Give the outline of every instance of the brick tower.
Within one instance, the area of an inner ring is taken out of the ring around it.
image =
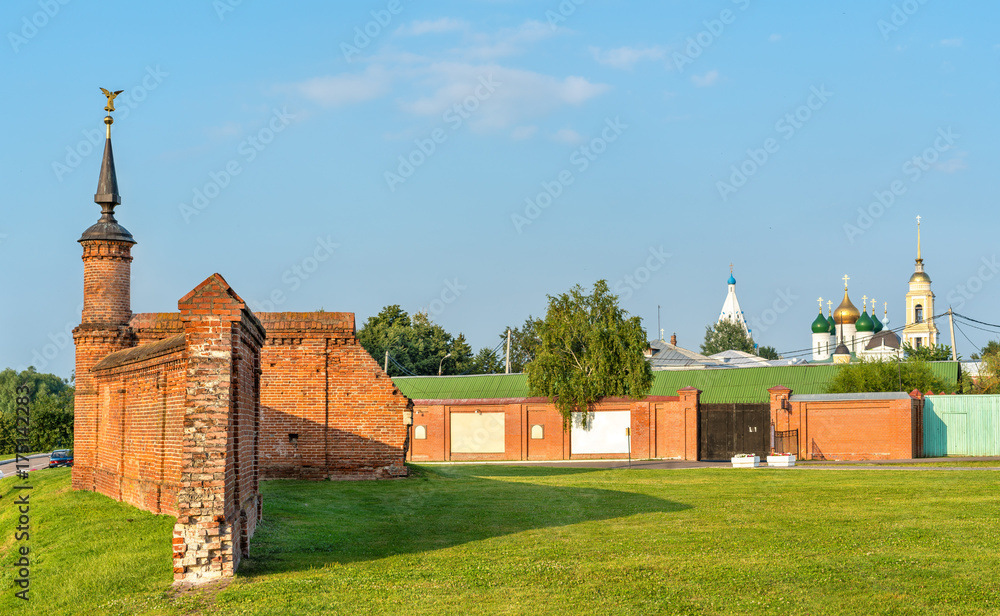
[[[112,352],[136,345],[128,325],[132,315],[130,304],[130,282],[131,246],[136,243],[131,234],[115,220],[114,209],[120,202],[111,139],[113,96],[109,94],[106,119],[107,135],[95,201],[102,209],[100,220],[85,231],[78,241],[83,245],[84,281],[84,300],[81,324],[73,331],[76,350],[75,375],[74,465],[72,482],[74,489],[93,490],[104,481],[111,479],[95,476],[97,450],[98,401],[94,378],[90,370],[97,361]]]

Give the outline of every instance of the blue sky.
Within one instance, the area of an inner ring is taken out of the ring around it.
[[[0,7],[6,43],[0,54],[8,95],[0,102],[7,125],[0,157],[6,204],[1,226],[0,365],[70,374],[74,355],[64,333],[78,322],[83,293],[79,235],[100,215],[92,200],[99,168],[104,101],[98,88],[121,89],[113,137],[122,199],[117,219],[135,235],[132,293],[133,312],[175,311],[178,298],[215,271],[258,309],[352,311],[359,326],[387,303],[427,311],[452,334],[463,332],[474,347],[495,346],[504,327],[545,312],[546,296],[605,278],[655,337],[658,304],[666,336],[676,332],[681,346],[696,349],[724,303],[730,262],[734,263],[740,301],[758,342],[786,352],[807,348],[818,296],[840,302],[843,275],[851,276],[851,298],[875,297],[897,327],[915,252],[915,216],[922,215],[924,257],[940,305],[986,322],[1000,322],[995,211],[1000,162],[997,121],[1000,5],[992,2],[846,1],[840,3],[519,1],[295,3],[226,0],[159,3],[10,0]],[[977,345],[990,335],[965,328]],[[959,335],[959,351],[968,357],[972,346]]]

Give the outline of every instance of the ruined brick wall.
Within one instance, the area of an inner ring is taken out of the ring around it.
[[[553,460],[622,458],[626,454],[572,454],[572,431],[564,426],[562,417],[554,405],[541,398],[515,398],[511,399],[453,400],[414,400],[413,421],[409,457],[412,461],[531,460]],[[605,399],[593,406],[593,412],[630,411],[630,435],[633,458],[697,459],[697,390],[683,391],[683,396],[652,396],[640,401],[618,398]],[[502,414],[504,422],[503,452],[471,453],[454,451],[452,440],[452,422],[457,414]]]
[[[386,478],[405,475],[404,455],[407,433],[403,418],[409,410],[409,401],[356,340],[354,313],[322,312],[298,313],[256,313],[267,333],[261,364],[261,478],[356,479]],[[129,323],[132,334],[141,344],[164,339],[182,332],[183,326],[179,313],[145,313],[133,315]]]
[[[250,540],[261,514],[261,502],[257,479],[260,349],[264,340],[264,330],[242,300],[219,275],[214,274],[178,302],[183,323],[186,365],[185,412],[183,423],[181,484],[178,493],[178,515],[174,530],[174,576],[177,581],[200,582],[233,574],[243,556],[248,554]]]
[[[177,515],[177,493],[180,483],[182,426],[184,411],[185,384],[183,337],[176,337],[159,343],[128,349],[109,355],[96,364],[93,370],[97,391],[96,433],[97,453],[93,468],[93,490],[148,511],[173,515]]]
[[[398,391],[390,379],[357,341],[353,313],[318,312],[314,313],[263,313],[258,315],[267,332],[267,341],[262,353],[261,411],[261,473],[263,478],[360,479],[385,478],[405,475],[404,452],[407,434],[404,416],[409,408],[409,400]]]

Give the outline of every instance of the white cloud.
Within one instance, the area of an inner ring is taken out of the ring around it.
[[[308,99],[328,107],[335,107],[363,102],[381,97],[389,92],[392,79],[385,69],[379,66],[371,66],[364,73],[356,74],[345,73],[341,74],[314,78],[295,85],[294,88]]]
[[[558,130],[553,136],[553,139],[559,142],[573,145],[578,144],[584,141],[584,137],[574,130],[567,128]]]
[[[781,40],[783,35],[779,34],[771,34],[769,38],[769,41],[773,43],[773,42],[777,42]]]
[[[455,54],[464,60],[491,60],[501,57],[515,55],[525,52],[530,44],[549,38],[563,31],[559,29],[554,30],[544,23],[534,20],[529,20],[514,28],[505,28],[494,34],[481,33],[470,36],[470,45],[454,50]]]
[[[511,134],[511,138],[514,140],[526,140],[532,138],[537,132],[538,127],[533,125],[529,126],[519,126],[514,129]]]
[[[378,50],[366,59],[368,66],[364,71],[322,76],[282,87],[320,105],[334,107],[363,103],[392,95],[402,111],[413,115],[451,122],[455,112],[462,117],[461,122],[475,130],[508,130],[514,139],[530,138],[535,135],[534,119],[569,106],[579,106],[611,89],[609,85],[593,82],[582,76],[547,75],[529,70],[501,66],[494,57],[514,54],[529,49],[531,43],[560,33],[537,21],[527,21],[518,26],[491,33],[470,33],[466,23],[446,18],[437,21],[414,22],[405,26],[401,34],[432,33],[464,28],[461,48],[420,55],[388,45]],[[386,134],[388,140],[396,137]]]
[[[935,170],[950,174],[966,169],[967,165],[965,159],[967,152],[962,151],[960,152],[956,152],[954,157],[948,160],[938,163],[934,165]]]
[[[623,46],[615,49],[603,50],[599,47],[591,46],[589,50],[596,61],[602,65],[624,70],[631,70],[636,63],[645,60],[662,60],[666,58],[667,52],[666,48],[659,46],[655,46],[640,48]]]
[[[465,31],[469,29],[469,24],[462,20],[451,18],[441,18],[436,20],[421,20],[415,21],[408,25],[402,26],[395,31],[395,34],[406,36],[419,36],[427,34],[439,34],[457,31]]]
[[[690,78],[696,87],[708,87],[715,84],[719,76],[719,72],[716,70],[712,70],[701,76],[697,75],[694,75]]]
[[[958,38],[944,39],[940,40],[940,45],[946,47],[959,47],[963,46],[963,38],[957,37]]]
[[[591,82],[582,77],[570,76],[562,79],[530,71],[503,67],[495,64],[479,65],[460,63],[438,63],[426,68],[423,87],[434,91],[429,95],[400,103],[404,110],[417,115],[440,115],[468,100],[476,107],[469,120],[472,126],[479,128],[505,128],[516,124],[525,119],[540,116],[566,105],[577,106],[609,90],[611,86]],[[478,99],[475,103],[470,97]]]

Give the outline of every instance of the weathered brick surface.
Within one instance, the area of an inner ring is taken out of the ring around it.
[[[184,329],[186,372],[180,487],[178,491],[178,517],[174,532],[175,539],[184,539],[174,545],[175,580],[198,582],[234,574],[241,558],[249,553],[249,542],[261,513],[261,501],[258,489],[259,370],[264,331],[258,320],[219,275],[214,274],[178,302]]]
[[[519,398],[499,400],[415,400],[413,410],[413,429],[420,427],[426,431],[426,438],[410,440],[409,459],[413,461],[602,459],[601,454],[571,454],[571,431],[564,426],[561,414],[545,399]],[[641,401],[616,398],[605,399],[594,405],[592,412],[631,411],[632,456],[638,458],[697,459],[697,389],[676,397],[649,397]],[[451,418],[457,413],[504,413],[504,453],[461,453],[451,452]],[[542,439],[531,439],[531,426],[542,426]]]
[[[361,479],[405,476],[404,453],[408,431],[403,419],[409,408],[409,401],[357,341],[354,314],[339,312],[284,313],[256,313],[268,334],[262,354],[261,401],[262,407],[260,472],[262,478]],[[129,324],[135,336],[141,342],[161,340],[181,332],[180,316],[175,313],[146,313],[133,316]]]

